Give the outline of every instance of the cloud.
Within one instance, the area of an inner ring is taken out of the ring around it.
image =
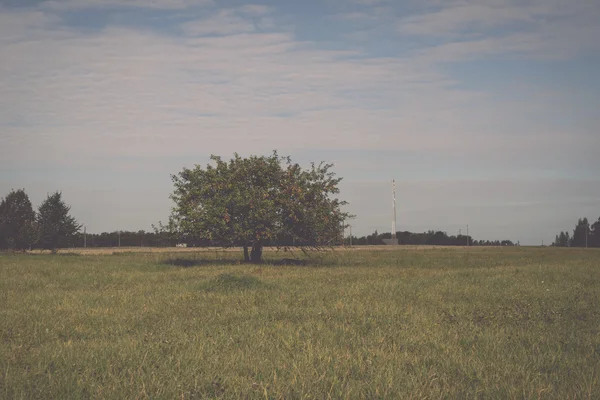
[[[379,4],[388,2],[388,0],[350,0],[351,3],[357,4],[365,6],[371,6]]]
[[[393,120],[379,120],[380,116],[357,107],[357,102],[377,108],[385,105],[399,88],[422,85],[437,85],[440,75],[390,58],[367,60],[348,59],[354,52],[321,50],[308,43],[298,42],[290,32],[233,34],[220,37],[172,38],[148,32],[112,27],[95,34],[73,35],[63,39],[54,39],[21,31],[22,43],[1,49],[11,55],[1,67],[5,97],[0,102],[4,120],[28,121],[26,125],[7,127],[4,133],[13,145],[5,147],[6,156],[13,160],[20,157],[12,147],[29,143],[31,156],[52,147],[59,159],[66,153],[113,153],[137,155],[188,152],[192,145],[210,143],[211,151],[229,150],[231,141],[237,141],[240,147],[262,151],[266,148],[323,146],[333,148],[363,146],[364,134],[374,126],[382,127],[378,140],[371,139],[374,146],[397,132]],[[293,118],[281,118],[286,114],[292,114]]]
[[[433,61],[465,61],[495,55],[519,54],[537,58],[547,58],[562,59],[600,49],[600,45],[594,38],[600,36],[600,26],[596,23],[600,15],[600,7],[588,0],[579,0],[571,2],[533,0],[528,2],[487,0],[482,2],[443,1],[429,1],[429,11],[401,18],[397,24],[397,31],[402,36],[422,36],[435,38],[439,41],[429,48],[420,49],[422,53],[426,53]]]
[[[181,26],[182,30],[188,35],[193,36],[201,36],[214,34],[219,35],[229,35],[252,32],[256,30],[256,27],[254,23],[238,15],[232,10],[221,10],[215,15],[210,17],[192,21],[186,23]]]
[[[495,7],[490,5],[480,4],[465,4],[463,5],[451,6],[437,11],[420,15],[408,17],[400,20],[399,27],[399,32],[405,34],[429,36],[454,36],[466,34],[474,34],[470,32],[474,32],[509,24],[516,22],[525,23],[529,23],[533,21],[533,17],[520,7],[513,6]]]
[[[206,6],[215,5],[214,0],[50,0],[40,4],[43,9],[55,11],[61,11],[77,9],[112,8],[144,8],[162,10],[179,10],[191,7]]]
[[[35,36],[39,37],[52,31],[55,35],[56,31],[54,28],[60,23],[61,18],[55,15],[50,15],[41,11],[31,11],[15,10],[8,12],[3,12],[0,7],[0,43],[11,45]],[[0,49],[0,51],[5,51],[5,49]]]
[[[208,17],[181,25],[192,37],[173,37],[146,30],[110,27],[93,34],[81,34],[60,24],[60,20],[37,11],[13,13],[7,17],[25,22],[24,28],[14,25],[0,30],[12,32],[13,43],[0,48],[3,63],[0,68],[4,96],[0,101],[0,116],[5,123],[4,134],[12,144],[6,147],[6,156],[14,159],[16,152],[10,148],[38,134],[39,152],[55,143],[59,153],[70,150],[126,153],[134,155],[188,152],[191,144],[209,143],[215,151],[228,150],[231,142],[219,140],[226,136],[235,138],[241,147],[261,151],[275,147],[303,148],[318,147],[336,149],[397,147],[414,151],[485,151],[502,147],[507,151],[526,144],[528,149],[540,138],[563,137],[562,131],[543,124],[532,131],[530,126],[523,126],[500,135],[481,135],[481,129],[491,123],[502,125],[504,117],[495,100],[484,94],[454,87],[456,83],[438,68],[438,62],[469,59],[500,51],[529,53],[539,47],[537,33],[524,42],[522,35],[447,44],[424,49],[414,57],[365,57],[358,51],[322,50],[315,43],[299,41],[292,32],[283,30],[259,34],[248,14],[264,16],[271,10],[257,6],[245,6],[240,8],[220,10]],[[546,95],[529,92],[520,107],[526,111],[530,104],[542,102]],[[117,140],[128,145],[116,150],[112,142]],[[517,146],[513,139],[527,131]]]
[[[304,24],[300,17],[292,21],[278,9],[258,5],[224,8],[213,7],[195,8],[196,3],[180,0],[121,2],[83,2],[53,2],[32,8],[0,9],[0,171],[0,189],[19,180],[35,183],[42,194],[61,185],[82,196],[97,183],[118,203],[117,192],[131,180],[144,197],[163,196],[166,200],[137,215],[136,223],[145,217],[153,222],[158,208],[168,209],[169,176],[184,164],[204,162],[208,154],[261,154],[278,148],[282,154],[301,155],[308,160],[334,160],[343,176],[378,180],[385,176],[456,180],[477,177],[505,179],[590,175],[600,167],[595,154],[600,145],[596,132],[597,118],[590,111],[574,123],[576,111],[594,104],[595,97],[569,85],[541,87],[537,83],[491,81],[481,85],[454,76],[445,66],[494,56],[569,60],[595,51],[597,32],[593,9],[577,5],[565,12],[558,3],[530,2],[527,14],[517,15],[520,4],[428,2],[420,14],[398,19],[391,10],[354,6],[361,14],[346,14],[346,18],[331,19],[324,36],[338,28],[343,35],[319,38],[291,27]],[[146,8],[150,11],[137,13],[135,23],[109,21],[97,30],[83,30],[69,23],[68,10],[92,19],[100,6],[113,17],[124,7]],[[508,194],[501,201],[513,208],[540,201],[538,196],[521,196],[506,183],[499,186]],[[428,196],[450,196],[441,183],[437,191],[415,191],[414,207],[428,203]],[[363,186],[352,200],[359,208],[352,211],[369,216],[368,191]],[[430,213],[443,219],[447,209],[424,209],[420,217],[432,224],[415,225],[415,229],[435,226],[423,215]],[[347,39],[359,24],[366,29],[359,45]],[[158,25],[149,24],[144,18],[159,9],[163,17]],[[494,191],[487,185],[463,186],[453,183],[460,190]],[[155,189],[157,176],[166,181]]]
[[[250,33],[267,29],[274,28],[274,24],[268,15],[271,11],[270,7],[259,5],[247,5],[236,8],[221,9],[210,15],[181,24],[181,30],[186,34],[190,36],[223,35],[221,36],[234,35],[244,33]]]
[[[246,14],[252,16],[262,16],[267,14],[271,12],[271,8],[267,6],[263,5],[251,4],[250,4],[239,7],[238,11],[244,14]]]
[[[480,39],[450,42],[429,47],[420,50],[418,55],[431,62],[464,62],[477,59],[483,59],[493,56],[518,57],[522,59],[547,59],[564,60],[588,54],[600,50],[600,44],[593,39],[600,34],[600,26],[585,26],[577,27],[567,24],[557,23],[551,26],[544,26],[533,32],[524,32],[508,34],[501,36],[488,36]]]

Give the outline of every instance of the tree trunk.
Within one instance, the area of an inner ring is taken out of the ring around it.
[[[250,257],[252,263],[258,263],[262,262],[262,245],[260,242],[253,244],[251,252]]]
[[[245,262],[249,262],[250,260],[249,252],[248,250],[248,246],[246,245],[243,246],[244,254],[244,260]]]

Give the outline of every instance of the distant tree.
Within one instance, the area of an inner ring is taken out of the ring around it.
[[[557,236],[556,234],[555,240],[552,246],[559,247],[566,247],[570,246],[571,240],[571,239],[568,232],[561,231]]]
[[[570,247],[585,247],[586,243],[586,235],[589,242],[589,224],[587,218],[580,218],[574,230],[573,229],[573,234],[570,243]]]
[[[593,247],[600,247],[600,218],[599,216],[598,220],[591,225],[590,238],[590,246]]]
[[[69,215],[70,207],[63,202],[61,192],[57,192],[48,196],[46,200],[40,205],[38,213],[38,223],[40,231],[40,246],[44,249],[49,249],[55,254],[59,248],[68,246],[73,238],[74,239],[81,227],[73,217]]]
[[[568,247],[572,244],[571,243],[572,240],[570,235],[569,232],[565,231],[563,232],[561,232],[560,241],[562,247]]]
[[[380,245],[384,244],[382,235],[379,234],[377,230],[375,230],[372,234],[367,236],[366,241],[369,245]],[[391,234],[389,236],[391,239]]]
[[[262,250],[264,245],[282,243],[293,243],[304,248],[319,248],[323,246],[340,243],[344,221],[352,216],[340,209],[346,203],[334,197],[339,193],[338,185],[341,180],[331,170],[332,164],[312,164],[311,168],[304,170],[298,164],[292,163],[289,157],[279,157],[275,151],[271,156],[252,156],[244,159],[236,154],[228,163],[217,156],[210,156],[213,163],[205,167],[197,166],[193,169],[184,168],[179,174],[172,176],[175,190],[171,197],[176,202],[166,230],[177,234],[182,239],[207,239],[217,245],[225,247],[243,246],[245,261],[258,262],[262,261]]]
[[[437,231],[432,235],[430,235],[427,241],[428,246],[429,245],[444,245],[448,244],[448,237],[446,233],[441,231]]]
[[[35,219],[35,214],[28,196],[23,189],[12,191],[0,202],[0,249],[24,250],[30,248],[37,240],[38,232]]]

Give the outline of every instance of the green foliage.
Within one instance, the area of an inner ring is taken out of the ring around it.
[[[49,195],[40,206],[38,212],[38,223],[40,231],[40,245],[42,249],[48,249],[55,253],[59,247],[67,247],[78,232],[81,227],[73,217],[69,215],[70,207],[65,204],[62,199],[62,195],[59,191]]]
[[[23,189],[12,191],[0,202],[0,249],[24,250],[29,248],[37,241],[38,231],[35,219],[35,214],[28,196]]]
[[[217,156],[210,156],[213,163],[205,167],[197,166],[193,169],[184,168],[179,174],[172,176],[175,188],[171,198],[175,203],[167,230],[178,234],[182,239],[205,239],[222,247],[243,246],[246,260],[260,261],[263,245],[284,243],[315,248],[332,244],[340,238],[342,224],[352,216],[340,209],[346,203],[334,197],[339,193],[338,185],[341,180],[331,170],[332,164],[311,164],[311,168],[304,170],[298,164],[292,163],[289,157],[279,157],[276,151],[270,156],[252,156],[244,159],[237,154],[228,163]],[[248,248],[252,248],[252,253],[248,255]]]

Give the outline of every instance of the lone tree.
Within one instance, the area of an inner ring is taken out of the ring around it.
[[[48,249],[55,253],[59,247],[65,247],[70,244],[70,239],[79,231],[81,227],[73,217],[69,215],[70,207],[65,204],[62,199],[62,195],[59,191],[53,194],[48,196],[46,200],[40,205],[38,213],[38,223],[40,231],[40,244],[43,249]]]
[[[340,210],[347,203],[334,197],[339,192],[338,185],[341,180],[330,170],[333,165],[323,163],[316,165],[312,163],[309,169],[303,169],[288,157],[280,157],[275,150],[271,156],[251,156],[244,159],[237,154],[228,163],[217,156],[211,156],[212,163],[203,168],[197,165],[192,169],[185,168],[178,175],[172,175],[175,189],[170,198],[175,202],[167,229],[182,239],[204,239],[223,247],[243,246],[245,261],[261,262],[263,245],[286,247],[293,245],[315,249],[334,244],[340,237],[344,221],[353,216]]]
[[[24,250],[30,248],[37,240],[37,230],[35,218],[35,214],[28,196],[23,189],[12,191],[0,202],[0,249]]]

